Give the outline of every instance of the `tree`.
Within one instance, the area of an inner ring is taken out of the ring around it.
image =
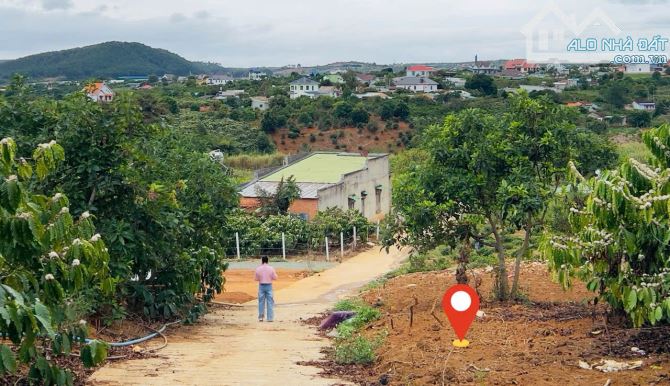
[[[26,378],[30,383],[49,384],[73,384],[73,374],[51,363],[51,357],[70,355],[73,346],[80,346],[81,356],[85,366],[93,366],[105,360],[107,353],[107,345],[98,341],[83,344],[88,332],[85,320],[90,310],[100,310],[101,305],[109,302],[114,293],[116,280],[109,276],[109,255],[100,234],[96,234],[90,213],[85,211],[76,220],[70,213],[68,197],[60,193],[50,195],[38,194],[33,191],[36,182],[45,180],[64,159],[64,149],[54,141],[41,144],[34,151],[30,162],[17,156],[17,146],[12,138],[3,138],[0,142],[0,312],[3,316],[0,333],[16,347],[17,355],[5,344],[0,344],[0,375],[17,372],[17,359],[29,366]]]
[[[670,218],[668,209],[670,185],[670,158],[667,149],[670,145],[670,126],[664,125],[643,133],[644,143],[654,157],[652,165],[647,165],[631,158],[614,170],[607,170],[589,179],[584,178],[575,167],[571,167],[572,192],[588,192],[583,199],[573,202],[569,219],[571,227],[567,233],[547,234],[542,244],[542,252],[561,284],[566,288],[572,285],[572,278],[576,276],[585,282],[587,288],[609,304],[615,312],[626,314],[634,326],[670,322],[670,290],[668,286],[670,254],[668,243],[670,239]]]
[[[634,110],[628,114],[628,122],[632,125],[639,128],[642,127],[648,127],[651,123],[652,116],[649,112],[641,110]]]
[[[358,126],[364,125],[368,123],[369,119],[369,114],[362,105],[357,105],[353,110],[351,114],[351,120],[353,125]]]
[[[278,183],[274,192],[269,192],[260,188],[258,192],[260,203],[260,214],[265,215],[278,214],[283,215],[287,214],[290,206],[296,199],[300,198],[300,189],[295,181],[294,176],[289,176],[286,180],[282,177]]]
[[[670,113],[670,100],[665,99],[667,100],[661,100],[656,103],[656,108],[654,112],[653,116],[656,117]]]
[[[56,102],[37,96],[17,84],[10,87],[16,93],[0,100],[0,133],[16,136],[18,154],[27,154],[31,148],[49,138],[55,138],[67,154],[76,154],[61,161],[49,179],[33,182],[35,189],[41,192],[61,191],[70,199],[69,212],[77,216],[87,213],[97,217],[99,230],[103,238],[109,241],[109,268],[121,289],[117,294],[119,303],[150,318],[168,318],[177,317],[192,320],[205,311],[205,304],[222,285],[222,272],[225,267],[220,255],[224,214],[238,203],[233,183],[221,165],[211,160],[207,154],[213,146],[233,146],[221,132],[253,142],[252,147],[257,149],[256,137],[259,133],[266,142],[268,136],[247,126],[218,119],[212,129],[208,120],[191,121],[186,113],[179,126],[147,124],[141,111],[139,103],[131,93],[119,93],[114,102],[103,105],[91,101],[79,92]],[[123,312],[111,313],[114,303],[99,311],[101,319],[119,317]],[[200,118],[205,114],[192,114]]]
[[[603,91],[602,90],[604,100],[610,104],[617,108],[623,108],[625,104],[629,102],[628,91],[627,87],[624,85],[623,81],[612,81],[609,86],[605,87]]]
[[[487,75],[483,74],[475,74],[470,78],[466,80],[465,87],[466,89],[478,91],[486,95],[497,95],[497,87],[495,86],[493,78]]]
[[[441,244],[460,245],[462,254],[467,255],[472,241],[494,248],[498,256],[495,291],[499,300],[518,296],[518,279],[521,259],[527,255],[531,234],[542,225],[547,211],[547,201],[556,191],[570,159],[583,152],[593,152],[592,148],[579,148],[583,143],[567,119],[567,111],[544,98],[534,100],[525,95],[511,97],[509,110],[502,118],[476,109],[469,109],[447,117],[442,126],[433,126],[428,129],[420,146],[427,158],[413,164],[410,170],[400,174],[394,182],[394,204],[396,212],[386,224],[395,231],[385,244],[411,245],[422,251]],[[503,238],[520,229],[525,234],[522,246],[517,250],[513,285],[510,293],[505,259],[507,254]],[[601,166],[611,164],[612,159],[601,159],[594,163]],[[613,157],[613,153],[606,153],[606,157]],[[586,141],[590,147],[595,143]]]

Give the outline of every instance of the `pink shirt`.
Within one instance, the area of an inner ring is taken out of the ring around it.
[[[256,268],[255,273],[255,281],[257,281],[261,284],[271,284],[273,280],[275,280],[278,278],[274,268],[267,264],[263,264]]]

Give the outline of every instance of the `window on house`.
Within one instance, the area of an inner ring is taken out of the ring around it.
[[[301,84],[300,89],[301,90],[303,90],[303,86]]]
[[[380,213],[381,211],[381,197],[382,189],[381,185],[377,185],[375,188],[375,209],[376,213]]]
[[[309,215],[306,213],[300,213],[299,212],[298,217],[305,221],[307,221],[309,219]]]
[[[348,200],[348,209],[354,209],[355,205],[355,199],[351,197],[349,197]]]
[[[365,191],[361,191],[361,214],[362,212],[365,216],[365,200],[367,196],[367,192]]]

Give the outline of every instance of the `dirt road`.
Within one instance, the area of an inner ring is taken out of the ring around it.
[[[374,248],[356,256],[333,268],[298,281],[287,287],[276,291],[275,298],[277,304],[274,323],[258,323],[256,302],[252,301],[235,310],[223,310],[210,313],[196,326],[184,327],[169,336],[169,345],[159,352],[159,357],[108,364],[93,374],[89,380],[89,384],[102,385],[320,385],[347,384],[337,380],[318,377],[319,368],[296,365],[298,361],[317,360],[321,358],[320,351],[328,342],[317,336],[311,328],[300,323],[300,318],[309,318],[329,308],[335,301],[371,280],[394,268],[406,257],[405,253],[393,249],[387,254]]]

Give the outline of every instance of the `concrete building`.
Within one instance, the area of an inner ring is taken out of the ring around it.
[[[632,104],[632,108],[636,110],[641,110],[651,112],[655,111],[656,106],[655,103],[656,102],[648,101],[635,100]]]
[[[226,75],[212,75],[206,78],[206,84],[209,85],[225,85],[234,81],[234,78],[231,77]]]
[[[294,201],[288,211],[307,219],[313,219],[317,212],[334,206],[344,210],[355,209],[359,211],[367,218],[372,220],[381,218],[391,210],[391,186],[388,154],[370,154],[366,156],[354,153],[342,153],[316,152],[258,178],[240,188],[241,206],[248,210],[255,210],[260,204],[259,198],[263,191],[274,193],[280,180],[293,176],[301,191],[300,198]]]
[[[263,71],[259,71],[251,70],[248,74],[248,78],[249,80],[258,81],[262,80],[268,77],[267,73]]]
[[[454,87],[452,88],[460,89],[464,88],[466,83],[466,79],[455,77],[445,77],[445,81],[449,83]]]
[[[432,75],[436,70],[432,67],[424,65],[415,65],[407,67],[406,72],[406,76],[409,77],[428,77]]]
[[[408,90],[414,92],[426,92],[426,93],[438,91],[438,83],[429,78],[423,77],[401,77],[399,78],[395,78],[394,81],[396,88],[400,88]]]
[[[101,102],[112,102],[115,95],[113,90],[103,82],[95,82],[87,85],[83,90],[86,93],[87,97],[94,101]]]
[[[267,110],[269,107],[269,98],[262,96],[258,96],[254,97],[251,97],[251,107],[255,109],[258,109],[262,111]]]
[[[319,87],[319,83],[308,78],[304,77],[294,81],[290,83],[290,98],[294,99],[298,98],[302,96],[313,98],[318,91]]]
[[[652,68],[651,64],[626,64],[625,67],[625,73],[650,73],[652,72]]]

